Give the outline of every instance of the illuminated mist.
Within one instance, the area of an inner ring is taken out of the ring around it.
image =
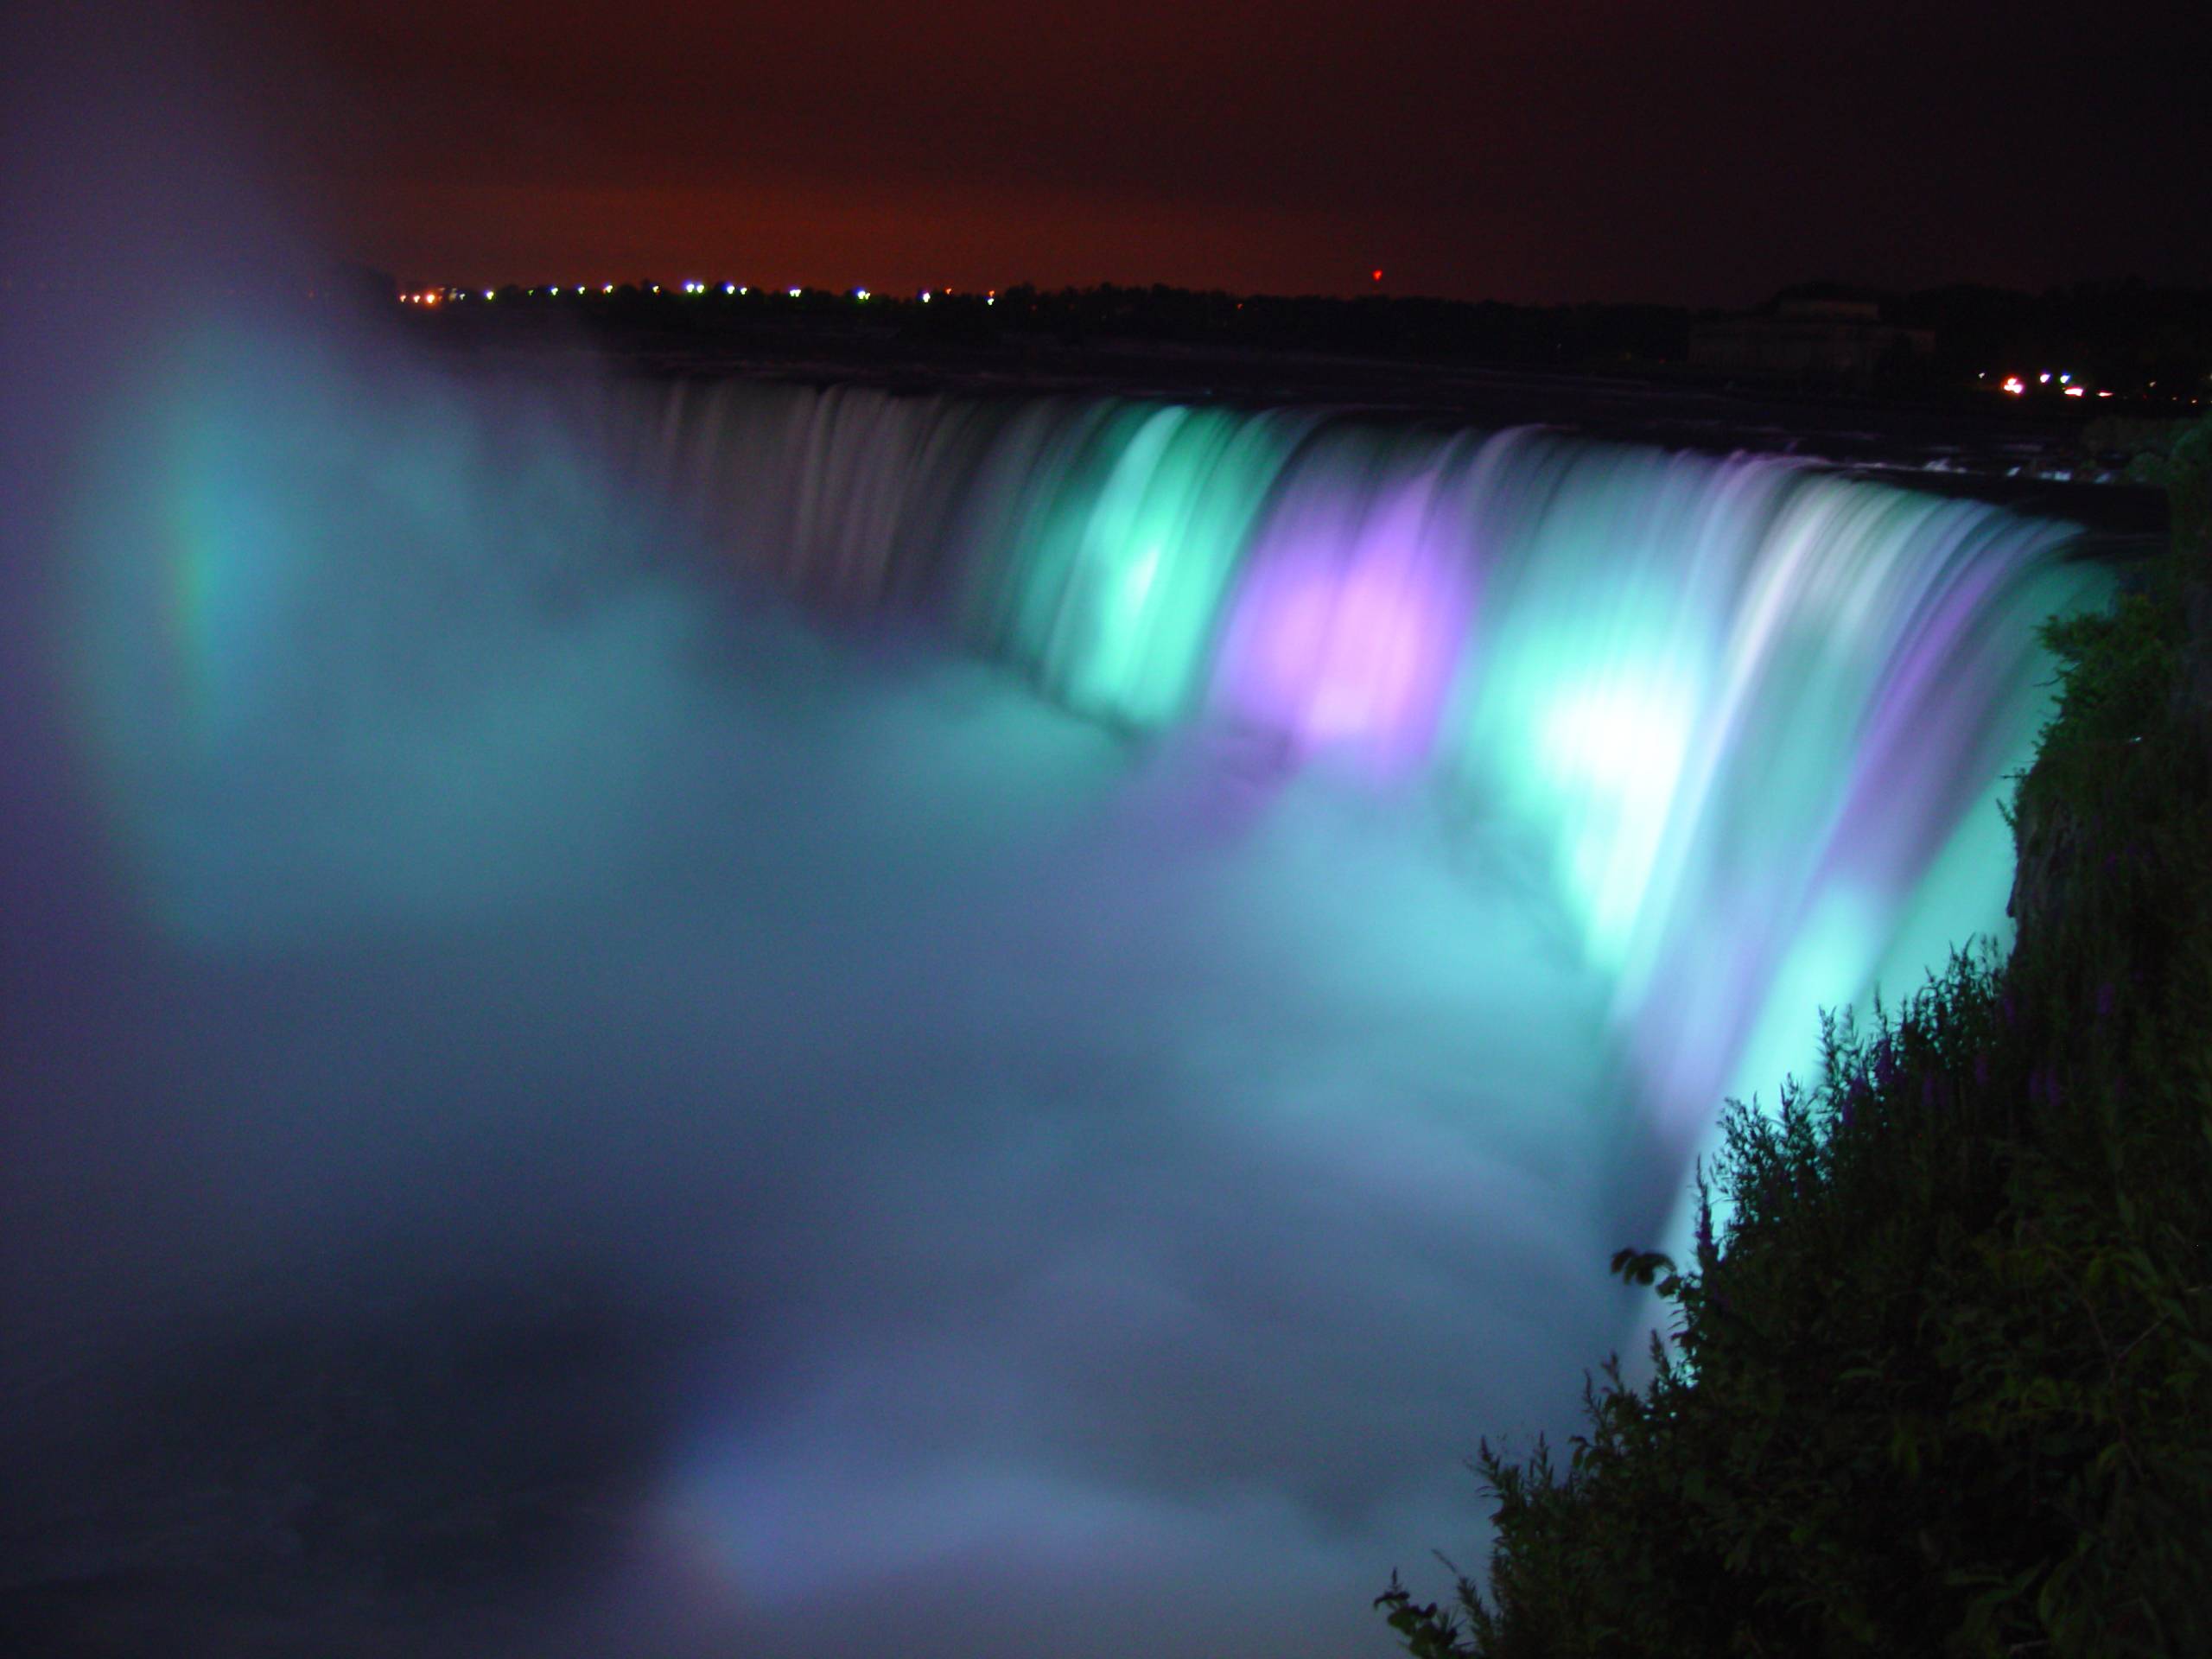
[[[111,929],[44,1002],[10,1169],[11,1315],[48,1445],[10,1501],[16,1586],[114,1599],[194,1650],[233,1650],[249,1628],[373,1644],[410,1618],[452,1651],[807,1652],[1013,1650],[1047,1627],[1073,1652],[1377,1649],[1363,1603],[1389,1569],[1478,1526],[1459,1455],[1477,1433],[1565,1427],[1581,1369],[1633,1338],[1637,1313],[1603,1279],[1610,1250],[1663,1236],[1719,1098],[1805,1061],[1817,1007],[1902,982],[2001,912],[2010,861],[1993,798],[2041,709],[2032,621],[2086,591],[2057,529],[1765,459],[1665,455],[1535,432],[1442,434],[1309,414],[719,384],[537,389],[403,368],[392,346],[209,325],[179,330],[102,412],[48,617],[74,791],[101,823]],[[233,1415],[202,1403],[260,1342],[316,1357]],[[304,1433],[351,1368],[372,1394],[387,1366],[432,1377],[391,1409]],[[549,1354],[529,1345],[540,1305],[594,1334]],[[440,1468],[410,1487],[359,1472],[428,1447]]]

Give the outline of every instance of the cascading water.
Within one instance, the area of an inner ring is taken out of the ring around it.
[[[1471,435],[1323,413],[751,384],[628,385],[556,397],[238,333],[182,336],[117,410],[73,503],[50,627],[55,696],[109,863],[96,942],[46,959],[16,1016],[41,1033],[0,1196],[18,1389],[42,1428],[0,1499],[0,1590],[60,1582],[146,1604],[170,1651],[231,1651],[281,1601],[300,1647],[376,1644],[355,1587],[364,1540],[413,1540],[443,1561],[461,1516],[519,1514],[569,1550],[550,1583],[513,1564],[471,1589],[394,1577],[433,1652],[834,1653],[1057,1651],[1381,1651],[1367,1602],[1390,1570],[1478,1526],[1457,1458],[1480,1433],[1571,1427],[1578,1376],[1634,1326],[1605,1257],[1662,1230],[1724,1091],[1770,1089],[1811,1051],[1816,1007],[1914,981],[1954,941],[2001,923],[2010,849],[1993,801],[2043,708],[2033,622],[2094,589],[2058,528],[1764,458],[1669,455],[1537,430]],[[126,1402],[153,1376],[231,1379],[209,1344],[280,1319],[338,1355],[387,1354],[428,1406],[401,1431],[349,1403],[381,1388],[274,1374],[305,1403],[231,1417]],[[445,1288],[516,1306],[579,1274],[614,1307],[598,1356],[472,1370],[450,1347]]]
[[[658,493],[690,505],[703,538],[810,602],[848,610],[902,607],[935,615],[969,648],[1016,668],[1060,707],[1143,733],[1206,724],[1255,734],[1289,768],[1315,763],[1385,785],[1427,787],[1535,851],[1587,958],[1612,979],[1614,1016],[1643,1100],[1680,1150],[1729,1090],[1767,1089],[1808,1056],[1815,1009],[1849,1004],[1887,967],[1892,988],[1939,963],[1930,942],[1998,930],[2010,858],[1993,803],[2041,717],[2035,623],[2082,602],[2100,579],[2056,561],[2071,531],[1969,500],[1939,500],[1774,457],[1671,455],[1529,429],[1484,435],[1415,430],[1290,410],[1249,412],[1129,401],[959,399],[728,382],[645,391],[644,470]]]

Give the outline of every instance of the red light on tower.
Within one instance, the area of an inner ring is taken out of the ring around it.
[[[1376,268],[1370,272],[1372,281],[1376,283],[1380,283],[1383,277],[1383,272],[1382,269]]]

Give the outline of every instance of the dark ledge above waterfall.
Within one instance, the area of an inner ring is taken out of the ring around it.
[[[2164,500],[2158,492],[2116,481],[2082,448],[2080,423],[2031,417],[1970,398],[1882,397],[1731,385],[1663,366],[1580,374],[1331,353],[1102,338],[917,339],[888,328],[796,318],[777,326],[711,331],[594,327],[524,304],[496,315],[491,308],[407,318],[410,332],[438,353],[512,371],[607,370],[654,378],[753,377],[976,396],[1099,395],[1264,406],[1323,406],[1363,416],[1491,428],[1536,424],[1670,448],[1795,454],[1930,492],[1967,496],[2083,524],[2107,557],[2153,550],[2164,536]]]

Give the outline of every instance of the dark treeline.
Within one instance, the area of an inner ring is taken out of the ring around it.
[[[1860,291],[1880,304],[1886,321],[1934,332],[1936,349],[1929,367],[1948,380],[2063,368],[2128,394],[2154,388],[2168,401],[2204,396],[2212,364],[2212,289],[2152,287],[2139,277],[2108,283],[2087,283],[2034,294],[1965,283],[1894,296]],[[1776,300],[1852,292],[1816,283],[1786,291]]]
[[[1041,291],[1021,286],[1006,291],[988,321],[1002,331],[1050,334],[1076,343],[1094,338],[1236,346],[1475,362],[1517,368],[1586,368],[1605,364],[1665,364],[1685,360],[1694,315],[1685,309],[1662,306],[1593,304],[1532,306],[1378,296],[1356,297],[1251,296],[1166,288],[1126,288],[1108,284],[1091,289]]]
[[[804,290],[639,283],[604,289],[509,286],[487,302],[479,289],[422,308],[449,327],[463,315],[501,333],[524,332],[551,306],[582,318],[594,332],[708,341],[803,332],[837,333],[920,347],[1016,348],[1039,340],[1067,348],[1122,344],[1303,352],[1511,369],[1734,379],[1741,372],[1698,365],[1692,341],[1700,327],[1743,315],[1660,305],[1598,303],[1533,305],[1370,295],[1357,297],[1249,296],[1154,285],[1043,289],[1024,284],[994,292],[934,289],[929,297]],[[1786,289],[1747,315],[1769,317],[1805,302],[1846,301],[1872,308],[1883,324],[1933,334],[1932,350],[1886,363],[1870,388],[1924,394],[1947,388],[1991,392],[2006,374],[2028,376],[2028,401],[2060,397],[2059,372],[2134,402],[2181,403],[2212,393],[2212,290],[2158,288],[2134,279],[2027,293],[1967,284],[1897,295],[1826,283]],[[2047,387],[2034,378],[2047,368],[2055,377]]]

